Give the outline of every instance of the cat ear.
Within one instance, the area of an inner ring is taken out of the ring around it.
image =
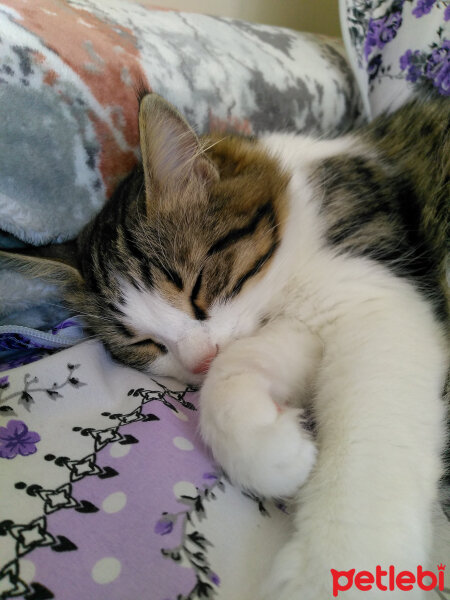
[[[139,122],[140,142],[147,194],[151,192],[156,185],[159,189],[172,188],[177,188],[193,178],[198,178],[206,182],[218,179],[218,171],[210,160],[202,154],[202,149],[196,134],[179,112],[169,103],[155,93],[150,93],[143,96],[140,102],[139,113]]]
[[[32,247],[20,248],[12,250],[0,250],[0,267],[5,268],[9,268],[30,278],[39,278],[62,287],[81,287],[84,282],[81,273],[76,245],[76,241],[64,242],[66,243],[37,247]]]

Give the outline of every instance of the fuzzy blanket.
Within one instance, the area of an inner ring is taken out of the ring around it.
[[[210,130],[230,130],[249,134],[278,130],[336,134],[350,129],[361,118],[362,106],[356,83],[340,42],[320,36],[222,18],[145,8],[137,3],[118,0],[43,0],[39,2],[0,0],[0,226],[0,248],[54,243],[73,238],[99,210],[120,179],[130,171],[138,156],[136,87],[142,82],[175,104],[200,133]],[[39,281],[32,282],[0,267],[0,325],[23,325],[49,329],[67,315],[53,306],[58,300],[57,290]]]

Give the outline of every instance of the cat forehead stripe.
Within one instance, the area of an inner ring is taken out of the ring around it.
[[[275,217],[273,207],[271,202],[266,202],[264,205],[258,208],[254,216],[248,224],[240,228],[233,229],[215,243],[209,250],[208,255],[214,254],[223,250],[244,237],[253,234],[258,225],[266,215],[273,222]]]

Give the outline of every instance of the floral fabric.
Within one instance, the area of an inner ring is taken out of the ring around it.
[[[14,458],[19,454],[25,456],[37,452],[36,443],[40,441],[40,436],[35,432],[29,431],[27,426],[24,422],[15,420],[9,420],[5,428],[0,426],[0,458],[5,458],[9,459]]]
[[[374,117],[386,110],[393,110],[405,102],[412,94],[432,92],[450,97],[450,6],[448,0],[341,0],[340,4],[343,35],[349,55],[359,82],[368,115]]]
[[[55,326],[50,330],[45,332],[21,326],[0,326],[0,372],[9,369],[33,362],[59,349],[71,346],[83,339],[85,335],[81,323],[75,318],[65,320]]]
[[[213,461],[198,435],[198,393],[169,380],[157,380],[112,362],[98,342],[87,341],[35,363],[6,372],[0,379],[0,598],[75,600],[255,600],[275,555],[289,537],[294,525],[290,505],[265,501],[232,486]],[[437,533],[429,569],[435,571],[437,564],[446,563],[450,554],[450,524],[441,508],[437,513]],[[427,593],[430,600],[450,600],[450,591]],[[446,589],[450,589],[446,573]]]
[[[285,504],[275,504],[235,489],[214,463],[198,436],[197,393],[171,381],[157,381],[112,362],[99,343],[88,341],[36,363],[7,372],[0,379],[0,598],[75,600],[195,600],[213,598],[220,600],[253,600],[277,550],[286,541],[293,525]]]

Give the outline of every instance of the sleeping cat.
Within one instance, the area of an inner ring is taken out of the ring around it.
[[[154,375],[168,375],[192,384],[200,385],[200,427],[204,439],[233,482],[266,496],[298,496],[293,537],[277,558],[263,593],[272,600],[329,600],[332,594],[330,569],[375,571],[376,565],[412,570],[426,564],[431,538],[431,514],[443,468],[441,455],[445,444],[445,408],[442,396],[448,365],[445,255],[448,248],[449,100],[413,101],[392,115],[380,117],[365,129],[339,139],[321,140],[286,134],[268,135],[259,139],[208,136],[199,140],[178,111],[155,94],[146,94],[140,100],[139,123],[142,163],[121,184],[109,202],[78,238],[78,254],[70,267],[57,260],[10,258],[27,266],[30,274],[58,277],[66,286],[68,303],[85,316],[86,323],[118,360]],[[318,431],[314,440],[301,425],[301,410],[312,410]],[[346,592],[346,599],[366,597],[354,587]],[[391,598],[401,592],[374,592],[372,597]],[[422,598],[420,588],[407,593],[410,600]]]

